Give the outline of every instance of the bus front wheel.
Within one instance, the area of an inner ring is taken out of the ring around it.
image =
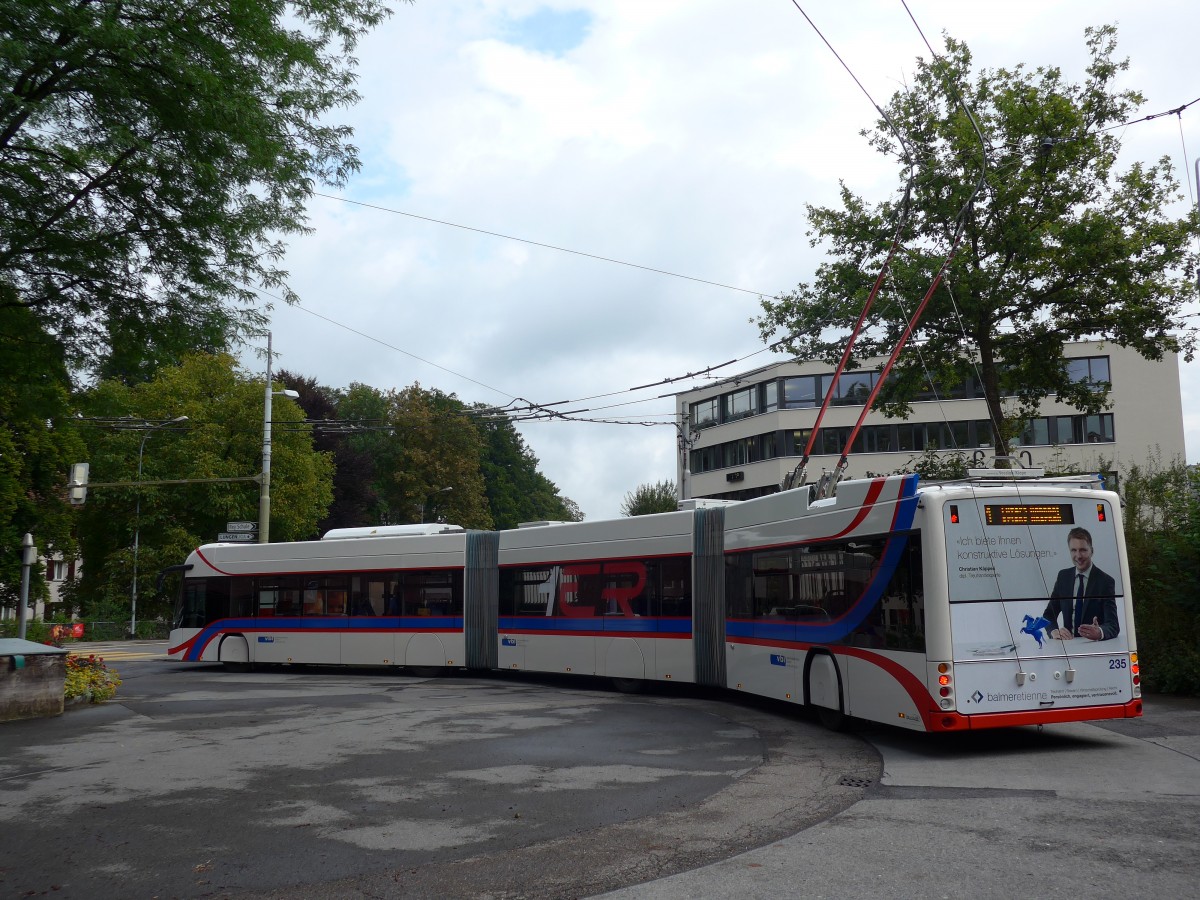
[[[834,709],[826,707],[817,707],[818,718],[822,725],[828,729],[835,732],[840,732],[847,729],[849,722],[849,717],[839,709]]]

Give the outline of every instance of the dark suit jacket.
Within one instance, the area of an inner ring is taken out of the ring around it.
[[[1115,583],[1114,578],[1093,565],[1086,583],[1083,612],[1083,623],[1090,624],[1097,618],[1103,633],[1102,640],[1112,639],[1121,632],[1117,616],[1115,597]],[[1058,573],[1049,604],[1043,614],[1044,618],[1051,622],[1051,630],[1061,627],[1070,629],[1074,635],[1079,636],[1074,627],[1074,598],[1076,569],[1072,567]],[[1062,625],[1058,623],[1060,612],[1063,620]]]

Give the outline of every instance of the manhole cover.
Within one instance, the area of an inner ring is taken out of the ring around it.
[[[838,780],[838,785],[859,788],[867,788],[871,786],[874,781],[871,779],[853,776],[843,776]]]

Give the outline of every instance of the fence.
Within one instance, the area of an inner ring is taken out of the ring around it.
[[[124,640],[130,638],[128,621],[90,621],[63,623],[43,622],[38,619],[27,622],[26,639],[37,642],[62,641],[105,641]],[[138,621],[136,635],[137,639],[166,639],[169,635],[170,623],[158,621]],[[17,623],[15,619],[0,621],[0,637],[17,637]]]

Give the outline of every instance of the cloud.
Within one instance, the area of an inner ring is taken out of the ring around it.
[[[858,131],[875,123],[870,102],[801,16],[789,4],[612,0],[560,3],[447,0],[403,6],[359,47],[362,103],[343,115],[354,126],[365,166],[345,193],[351,199],[746,289],[745,293],[323,198],[310,205],[313,234],[293,241],[286,265],[306,308],[445,368],[441,370],[301,311],[276,306],[272,327],[281,365],[339,388],[357,380],[388,389],[419,381],[477,402],[502,403],[516,395],[543,404],[618,392],[753,353],[762,346],[749,320],[758,310],[757,292],[776,293],[810,278],[822,255],[805,238],[805,205],[835,203],[839,178],[871,203],[892,195],[899,183],[896,166],[872,152]],[[968,42],[979,66],[1060,65],[1069,79],[1082,78],[1084,25],[1121,20],[1121,50],[1135,60],[1125,79],[1164,110],[1188,101],[1189,29],[1165,27],[1195,16],[1178,2],[1017,3],[985,6],[929,0],[908,4],[936,47],[943,29]],[[673,427],[553,423],[520,426],[545,473],[592,518],[615,516],[624,494],[642,483],[676,477]],[[877,102],[884,103],[927,50],[900,5],[859,2],[812,11],[818,25]],[[1165,118],[1126,130],[1127,160],[1173,155],[1182,169],[1179,122]],[[596,414],[660,420],[674,409],[669,393],[683,384],[575,404],[586,408],[641,398],[642,403]],[[1189,455],[1200,457],[1200,422],[1188,415]],[[1197,154],[1196,110],[1182,122]],[[1181,370],[1186,395],[1200,379],[1190,364]]]

